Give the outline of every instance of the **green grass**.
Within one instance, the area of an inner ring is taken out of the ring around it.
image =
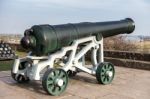
[[[23,57],[27,55],[27,53],[25,52],[16,51],[16,53],[15,51],[16,55],[20,56],[18,57]]]
[[[14,61],[13,60],[8,60],[10,61],[0,61],[0,71],[12,70],[10,69],[12,68]]]
[[[13,65],[14,61],[14,60],[9,60],[5,61],[0,61],[0,71],[12,70],[11,69]],[[27,55],[27,53],[23,52],[16,51],[16,53],[19,57],[23,57]]]

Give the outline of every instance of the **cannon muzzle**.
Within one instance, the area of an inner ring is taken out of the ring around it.
[[[65,46],[69,46],[73,41],[78,39],[95,35],[96,36],[100,35],[104,38],[116,35],[121,34],[127,33],[128,34],[133,32],[135,28],[134,21],[130,18],[126,18],[126,19],[118,21],[99,22],[86,22],[71,24],[73,23],[58,25],[35,25],[33,26],[29,29],[25,31],[24,36],[21,41],[21,45],[26,49],[30,49],[31,50],[33,54],[38,55],[36,56],[46,55],[50,53],[54,52],[59,49]]]

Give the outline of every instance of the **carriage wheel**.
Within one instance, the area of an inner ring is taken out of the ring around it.
[[[12,72],[12,69],[11,71],[11,75],[13,79],[19,83],[28,83],[30,81],[29,78],[24,76],[25,75],[18,74],[18,75]]]
[[[46,91],[47,93],[55,96],[59,95],[63,92],[64,92],[68,84],[68,76],[66,72],[62,69],[50,69],[46,71],[43,77],[42,82],[43,87]]]
[[[16,81],[19,83],[27,83],[31,80],[29,78],[23,75],[14,73],[13,72],[11,68],[11,77]]]
[[[96,78],[99,83],[103,84],[107,85],[105,84],[110,84],[112,81],[114,77],[115,73],[114,65],[108,62],[103,62],[105,63],[100,63],[98,67],[97,66],[96,74]]]

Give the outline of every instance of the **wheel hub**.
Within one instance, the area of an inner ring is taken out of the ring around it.
[[[110,77],[114,76],[113,75],[113,72],[111,71],[106,71],[106,75]]]
[[[49,94],[54,95],[59,95],[66,89],[68,82],[68,76],[66,72],[62,69],[50,69],[46,71],[43,77],[42,83],[43,87]]]
[[[61,87],[63,85],[64,81],[61,79],[56,79],[56,84]]]
[[[99,83],[104,84],[110,84],[112,81],[114,77],[115,72],[114,65],[108,62],[103,62],[105,63],[100,63],[98,67],[97,68],[96,73],[96,77]]]

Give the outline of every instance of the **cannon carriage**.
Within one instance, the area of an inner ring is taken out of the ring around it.
[[[42,80],[43,87],[49,94],[54,95],[59,95],[64,92],[67,87],[68,83],[68,76],[74,76],[80,72],[84,72],[92,75],[96,77],[97,81],[102,84],[110,84],[114,78],[115,72],[114,65],[108,62],[104,62],[103,45],[103,40],[104,38],[120,34],[129,33],[133,33],[135,26],[133,20],[129,18],[119,21],[99,22],[92,23],[90,22],[86,22],[73,24],[69,23],[70,24],[54,25],[36,25],[25,31],[24,36],[21,41],[21,45],[26,49],[28,49],[31,51],[26,57],[22,58],[17,58],[12,69],[12,76],[16,81],[20,83],[24,83],[33,80]],[[90,69],[85,63],[85,56],[89,50],[91,53],[91,62]]]

